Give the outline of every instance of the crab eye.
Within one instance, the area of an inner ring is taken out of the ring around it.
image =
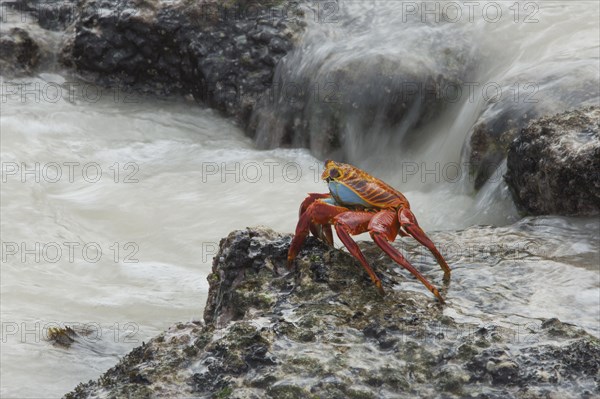
[[[335,169],[331,169],[329,174],[330,178],[335,179],[341,176],[339,170],[334,168]]]

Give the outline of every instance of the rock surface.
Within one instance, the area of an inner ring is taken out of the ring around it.
[[[506,179],[518,207],[526,213],[537,215],[548,214],[573,215],[600,215],[600,107],[591,107],[542,118],[533,121],[521,131],[519,137],[509,146]]]
[[[9,30],[1,32],[0,41],[0,74],[4,76],[10,76],[30,74],[39,64],[40,54],[40,49],[38,43],[33,40],[28,32],[21,28],[13,28]]]
[[[528,330],[525,339],[515,339],[514,331],[492,324],[482,327],[458,323],[443,314],[443,309],[424,288],[419,292],[394,289],[404,277],[390,269],[376,267],[387,290],[386,297],[379,296],[366,275],[346,253],[328,247],[314,238],[308,239],[296,262],[296,269],[291,272],[286,269],[286,255],[290,238],[265,229],[248,229],[234,232],[222,240],[209,277],[210,289],[203,322],[181,323],[132,351],[97,381],[81,384],[65,398],[118,397],[314,398],[445,397],[530,398],[556,395],[560,397],[591,397],[600,394],[598,385],[600,342],[583,331],[554,319],[546,319],[537,330]],[[370,260],[379,259],[373,244],[362,244],[365,253]],[[436,284],[441,278],[441,272],[433,267],[424,271]]]
[[[30,76],[38,72],[52,70],[56,64],[55,60],[57,51],[60,46],[62,32],[54,32],[65,28],[72,17],[70,13],[74,8],[74,1],[52,1],[16,0],[2,3],[2,24],[0,24],[0,74],[5,78],[14,78]]]
[[[73,67],[87,79],[104,86],[121,86],[151,93],[192,95],[195,99],[221,111],[227,116],[232,116],[243,124],[247,121],[256,102],[271,85],[274,67],[292,46],[295,37],[302,29],[302,14],[296,2],[271,0],[222,2],[212,1],[193,2],[184,0],[174,1],[96,0],[89,0],[82,3],[77,12],[70,37],[62,51],[61,59],[64,64]]]
[[[8,14],[18,14],[22,21],[30,20],[36,23],[42,28],[47,30],[56,31],[65,30],[68,25],[74,20],[74,14],[76,10],[76,6],[77,0],[10,0],[2,2],[8,7],[10,7],[11,11],[5,10]]]
[[[498,85],[501,95],[499,99],[491,97],[485,109],[469,132],[463,151],[472,175],[475,189],[479,190],[494,173],[507,156],[510,144],[531,121],[563,111],[598,104],[600,96],[597,68],[578,60],[564,61],[559,62],[545,62],[531,66],[529,73],[509,77],[506,82]],[[556,69],[556,64],[569,71],[568,75]]]

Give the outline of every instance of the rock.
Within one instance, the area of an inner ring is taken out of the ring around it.
[[[221,111],[245,125],[256,103],[270,85],[275,66],[292,46],[296,35],[303,31],[302,14],[296,2],[263,0],[249,2],[242,0],[224,3],[215,1],[193,2],[182,0],[170,2],[122,0],[116,2],[104,0],[88,0],[81,4],[72,27],[73,32],[61,51],[61,59],[65,65],[74,67],[85,78],[103,86],[120,86],[148,93],[193,95],[196,100]]]
[[[559,63],[566,72],[557,73],[554,62],[547,62],[531,66],[529,73],[513,76],[501,84],[492,82],[498,88],[495,94],[502,93],[498,98],[490,97],[482,113],[469,133],[463,149],[463,157],[468,163],[475,189],[479,190],[494,173],[507,156],[510,144],[531,121],[563,111],[598,104],[600,93],[598,89],[598,75],[595,67],[589,64],[595,62],[595,54],[588,63],[577,60]]]
[[[74,9],[75,0],[58,1],[16,0],[2,3],[2,23],[0,27],[0,74],[5,78],[17,78],[32,75],[41,71],[53,70],[55,66],[56,50],[60,45],[62,33],[48,30],[59,30],[65,27],[71,18],[70,12]]]
[[[510,330],[492,325],[474,330],[473,326],[454,322],[424,289],[420,292],[392,289],[400,277],[390,269],[377,268],[387,290],[385,298],[379,295],[364,272],[348,254],[328,247],[314,238],[309,238],[298,256],[294,271],[287,270],[285,258],[291,237],[268,230],[251,228],[234,232],[222,240],[209,277],[210,289],[203,322],[180,323],[130,353],[98,380],[79,385],[65,398],[117,397],[324,398],[357,397],[363,398],[420,396],[425,397],[538,397],[547,395],[550,390],[561,397],[578,396],[583,391],[596,396],[599,392],[595,380],[598,375],[599,341],[582,331],[554,319],[545,321],[539,330],[529,331],[525,341],[513,342]],[[373,260],[374,243],[362,243],[366,256]],[[545,340],[547,331],[561,331],[551,335],[551,341]]]
[[[3,30],[0,39],[0,74],[4,76],[15,76],[31,74],[39,64],[40,58],[40,49],[38,43],[33,40],[27,31],[21,28],[13,28],[5,32]]]
[[[54,327],[48,329],[48,335],[47,339],[55,345],[60,347],[69,348],[71,344],[75,342],[75,338],[78,336],[76,332],[72,328],[68,326],[64,328],[60,328]]]
[[[12,8],[10,12],[19,13],[22,20],[31,20],[38,24],[41,28],[54,31],[58,31],[65,30],[68,25],[74,20],[74,13],[76,9],[77,0],[10,0],[3,2],[6,6]]]
[[[542,118],[530,122],[528,126],[521,131],[519,136],[509,147],[505,179],[509,186],[516,204],[525,213],[537,215],[548,214],[571,215],[596,215],[600,213],[600,107],[591,107]]]

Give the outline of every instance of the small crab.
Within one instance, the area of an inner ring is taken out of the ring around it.
[[[299,219],[288,253],[288,268],[291,266],[309,232],[333,247],[332,224],[341,241],[353,256],[358,259],[381,294],[385,295],[381,281],[368,263],[357,244],[350,236],[368,232],[376,244],[397,263],[409,271],[418,279],[444,304],[444,299],[436,288],[416,269],[409,263],[399,251],[390,244],[398,234],[402,236],[411,236],[430,250],[445,273],[444,280],[449,280],[451,270],[442,256],[433,243],[419,226],[407,200],[401,193],[382,181],[351,165],[327,160],[321,178],[327,182],[330,194],[310,193],[300,206]]]

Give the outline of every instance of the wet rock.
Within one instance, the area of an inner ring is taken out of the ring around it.
[[[600,107],[591,107],[542,118],[533,121],[521,131],[519,136],[510,146],[508,154],[506,179],[516,204],[523,212],[536,215],[545,214],[574,215],[596,215],[600,213]]]
[[[598,75],[595,68],[578,60],[559,63],[564,70],[569,70],[568,74],[555,71],[557,63],[548,62],[532,65],[529,73],[513,76],[503,83],[496,83],[496,96],[488,95],[486,107],[474,125],[463,148],[463,156],[468,163],[475,189],[479,190],[500,166],[507,156],[511,142],[519,137],[521,130],[534,120],[568,110],[597,104],[600,99],[600,92],[598,88]]]
[[[557,337],[570,338],[577,338],[582,336],[583,332],[575,328],[575,326],[561,322],[557,318],[553,318],[545,321],[541,324],[541,328],[546,330],[547,334],[551,336]]]
[[[71,346],[75,341],[77,334],[72,328],[67,326],[68,327],[62,328],[55,327],[48,329],[48,335],[47,339],[55,345],[58,346],[67,348]]]
[[[0,41],[0,74],[4,76],[12,76],[27,75],[32,73],[38,65],[41,57],[40,50],[38,43],[32,39],[30,35],[26,30],[19,28],[13,28],[9,30],[1,32]]]
[[[73,67],[85,78],[103,86],[122,86],[147,93],[192,95],[196,100],[219,110],[245,125],[258,99],[263,95],[270,84],[275,66],[293,45],[296,36],[303,29],[302,14],[295,1],[273,1],[267,0],[223,2],[191,2],[182,0],[171,2],[122,0],[116,2],[104,0],[88,0],[81,4],[72,27],[72,34],[61,51],[62,63]]]
[[[18,78],[32,75],[42,70],[46,71],[53,70],[55,66],[56,53],[62,39],[62,32],[55,32],[65,27],[70,19],[70,13],[74,8],[75,1],[56,1],[16,0],[2,3],[2,24],[0,24],[0,74],[5,78]]]
[[[18,14],[22,21],[30,20],[38,24],[41,28],[54,31],[65,30],[68,25],[74,20],[74,14],[76,10],[76,0],[10,0],[3,2],[3,5],[10,9],[4,9],[4,12]]]
[[[506,351],[494,349],[486,349],[476,356],[467,364],[467,368],[472,371],[473,378],[478,381],[487,380],[487,382],[496,385],[516,384],[519,374],[519,366],[510,356]]]
[[[440,397],[480,397],[501,398],[546,396],[549,390],[562,397],[578,396],[580,392],[600,393],[596,384],[600,346],[598,340],[571,326],[550,318],[539,329],[528,332],[527,340],[514,341],[509,329],[489,324],[480,328],[454,322],[424,288],[419,292],[393,288],[402,280],[398,274],[370,255],[375,246],[371,243],[362,245],[383,281],[388,295],[381,297],[359,265],[348,254],[332,248],[313,238],[308,238],[291,271],[286,268],[286,253],[291,237],[265,229],[249,229],[233,232],[222,240],[209,277],[210,289],[204,316],[205,322],[181,323],[134,350],[98,380],[79,385],[67,398],[112,397],[143,397],[313,398]],[[326,264],[324,271],[312,266]]]

